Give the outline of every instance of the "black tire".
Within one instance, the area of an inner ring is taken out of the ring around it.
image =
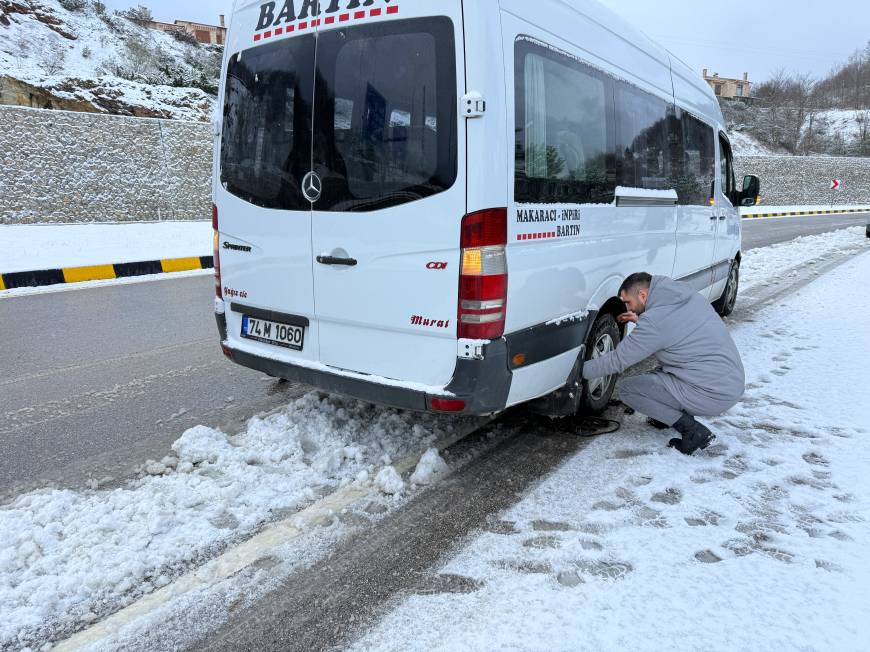
[[[739,288],[739,264],[736,260],[732,261],[727,282],[721,297],[711,304],[720,316],[725,317],[729,315],[733,312],[737,299]]]
[[[609,350],[614,350],[620,341],[620,331],[614,317],[609,314],[600,314],[594,323],[587,339],[585,360],[590,360]],[[614,375],[605,380],[604,385],[597,385],[595,380],[591,381],[583,380],[583,396],[578,413],[582,415],[598,415],[606,409],[614,391],[618,377]]]

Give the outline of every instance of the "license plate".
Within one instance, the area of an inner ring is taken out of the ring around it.
[[[303,348],[304,327],[280,323],[251,317],[244,315],[242,321],[241,336],[247,338],[266,343],[302,351]]]

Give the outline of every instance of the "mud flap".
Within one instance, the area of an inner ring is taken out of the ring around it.
[[[583,394],[582,371],[585,358],[586,348],[585,343],[581,348],[574,366],[565,385],[561,388],[545,396],[530,403],[529,408],[533,413],[554,419],[574,416],[579,410]]]

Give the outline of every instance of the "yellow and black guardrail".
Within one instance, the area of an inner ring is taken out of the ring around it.
[[[213,268],[213,256],[201,256],[199,257],[179,258],[77,267],[8,273],[0,274],[0,290],[27,287],[33,287],[98,280],[107,280],[155,274]]]
[[[856,213],[870,213],[870,208],[865,209],[851,209],[829,210],[805,211],[774,212],[770,213],[746,214],[740,216],[745,219],[779,217],[804,216],[837,215]]]

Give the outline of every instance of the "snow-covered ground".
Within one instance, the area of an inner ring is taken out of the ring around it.
[[[817,205],[773,206],[762,205],[751,207],[744,207],[740,209],[741,216],[746,216],[773,213],[779,213],[834,210],[836,211],[855,210],[862,210],[870,212],[870,204],[842,205],[819,204]]]
[[[109,224],[55,224],[33,225],[0,225],[0,248],[4,253],[0,266],[0,273],[51,269],[212,255],[212,227],[209,221]]]
[[[470,578],[482,588],[469,594],[414,595],[404,601],[354,647],[358,650],[650,650],[671,649],[860,650],[870,642],[870,484],[870,419],[870,329],[870,307],[861,299],[870,269],[870,253],[865,253],[731,331],[746,362],[748,385],[744,400],[725,415],[708,421],[719,437],[712,448],[689,459],[665,446],[669,435],[647,427],[643,415],[626,416],[620,433],[596,440],[501,516],[512,533],[484,533],[457,552],[440,571]],[[831,305],[848,302],[849,310],[832,313]]]
[[[821,593],[807,595],[807,622],[849,636],[847,617],[865,606],[845,604],[867,536],[866,486],[859,475],[868,462],[859,445],[868,364],[867,306],[856,300],[870,267],[870,253],[733,331],[747,363],[751,384],[744,403],[712,424],[721,435],[718,446],[704,455],[689,460],[663,448],[664,434],[650,433],[639,416],[627,418],[620,433],[596,441],[503,517],[516,523],[516,536],[485,535],[450,563],[449,568],[482,579],[484,589],[463,597],[413,598],[366,640],[375,647],[491,648],[515,636],[516,647],[575,648],[622,640],[653,646],[651,641],[682,642],[673,631],[688,631],[685,646],[732,627],[715,621],[709,629],[687,625],[687,609],[697,603],[718,619],[731,599],[742,617],[753,599],[763,599],[765,624],[791,615],[793,588],[811,580]],[[413,496],[412,485],[430,485],[448,470],[431,449],[404,477],[393,468],[398,460],[419,454],[467,425],[464,420],[408,413],[312,393],[274,413],[252,419],[242,433],[224,433],[201,425],[182,433],[165,459],[147,465],[141,478],[122,488],[79,491],[46,489],[21,495],[0,510],[0,649],[35,646],[90,624],[152,592],[257,531],[264,522],[285,518],[340,487],[357,487],[380,496],[387,506],[398,506]],[[866,240],[860,229],[849,229],[746,252],[742,284],[749,289],[776,273]],[[837,294],[851,306],[846,319],[831,320],[824,312]],[[635,619],[647,638],[635,640],[630,626]],[[824,599],[841,611],[833,616],[819,605]],[[754,647],[736,631],[735,647]],[[657,604],[657,613],[642,613],[648,604]],[[619,626],[628,638],[610,638]],[[565,636],[561,644],[548,629]]]
[[[818,126],[820,122],[825,126],[824,132],[830,137],[836,134],[842,137],[845,142],[860,140],[862,133],[866,130],[870,129],[870,125],[863,124],[870,118],[870,111],[829,109],[815,113],[812,119],[813,125]],[[804,123],[803,129],[805,133],[810,127],[811,120],[808,116]]]
[[[760,156],[779,155],[786,152],[776,151],[764,145],[747,133],[735,130],[729,131],[729,139],[735,156]]]
[[[0,75],[7,75],[47,91],[56,98],[90,103],[95,111],[202,121],[208,120],[214,101],[213,96],[193,86],[205,74],[216,86],[220,52],[180,42],[164,32],[139,26],[124,18],[108,13],[104,18],[97,15],[90,4],[80,11],[68,11],[56,0],[18,0],[5,6],[0,3],[0,15],[6,12],[7,27],[0,22]]]
[[[38,641],[96,619],[171,582],[175,576],[218,552],[221,545],[248,537],[265,521],[295,512],[335,489],[353,483],[381,488],[387,494],[401,494],[406,482],[391,468],[394,461],[420,451],[457,429],[461,419],[400,412],[340,398],[321,399],[313,392],[268,417],[252,419],[243,433],[227,434],[201,425],[188,430],[173,444],[170,456],[146,466],[145,477],[123,488],[106,491],[45,490],[28,493],[0,510],[0,532],[5,533],[0,551],[0,648]],[[429,453],[421,461],[414,481],[424,485],[445,471],[436,453]]]
[[[747,293],[759,286],[769,286],[780,280],[784,274],[796,275],[798,266],[814,265],[834,258],[845,251],[852,250],[856,253],[866,251],[870,242],[866,239],[864,227],[853,227],[826,233],[799,237],[793,240],[746,252],[740,267],[740,292]]]

